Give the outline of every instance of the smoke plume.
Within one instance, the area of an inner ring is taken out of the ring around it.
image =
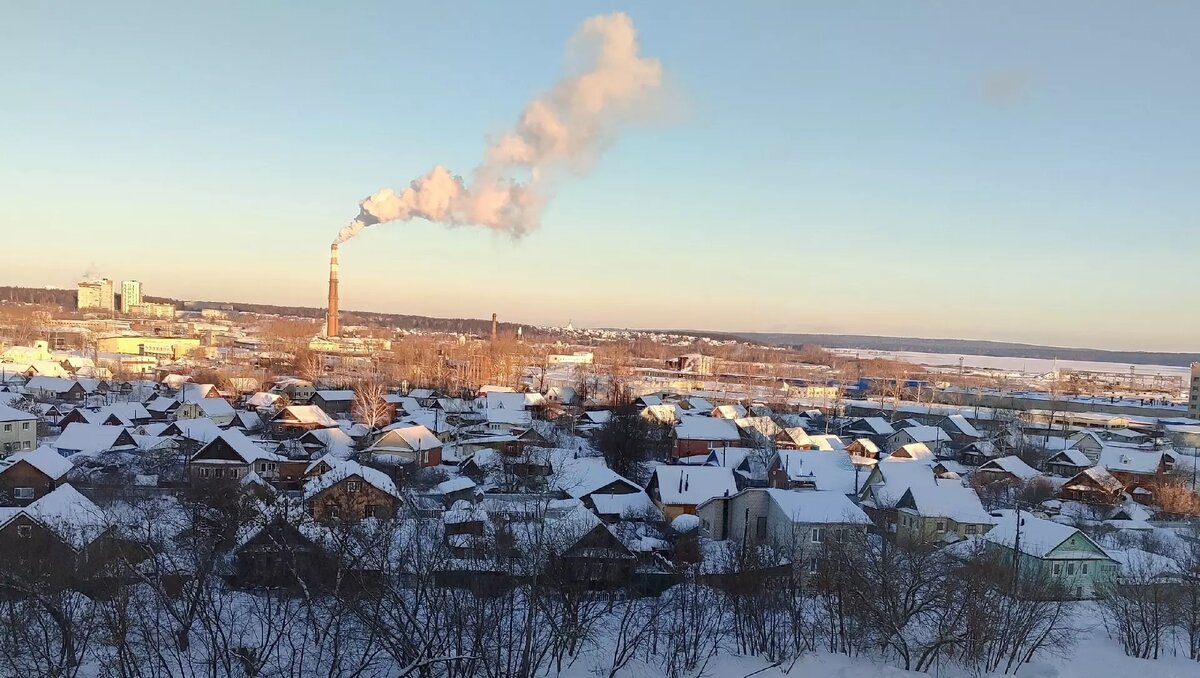
[[[488,144],[481,164],[472,171],[468,181],[440,165],[401,190],[383,189],[360,202],[360,214],[338,234],[335,244],[345,242],[372,224],[421,218],[449,225],[478,225],[519,237],[538,227],[542,210],[548,199],[553,179],[564,170],[583,174],[596,156],[614,137],[619,128],[641,114],[648,99],[661,86],[662,76],[660,61],[639,56],[636,30],[628,14],[616,13],[588,18],[567,44],[568,75],[556,83],[549,91],[527,104],[516,125]]]

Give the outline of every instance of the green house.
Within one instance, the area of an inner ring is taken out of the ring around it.
[[[1019,550],[1018,569],[1022,576],[1042,576],[1062,586],[1067,598],[1092,598],[1118,575],[1119,563],[1093,540],[1076,528],[1036,517],[1028,513],[1019,513],[1006,512],[983,538],[989,549],[1009,559]]]

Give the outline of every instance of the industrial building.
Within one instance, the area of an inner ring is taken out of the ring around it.
[[[97,352],[131,355],[146,355],[169,360],[178,360],[201,346],[200,340],[195,338],[146,336],[134,335],[121,335],[98,338],[97,343]]]

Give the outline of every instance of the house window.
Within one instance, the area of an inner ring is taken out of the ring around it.
[[[971,535],[977,534],[978,530],[978,525],[970,524],[965,527],[966,534]]]
[[[359,492],[359,483],[356,481],[347,481],[347,492],[354,493]]]
[[[812,558],[809,562],[809,571],[812,575],[818,572],[818,559]]]
[[[22,423],[22,430],[29,430],[30,426],[28,422],[24,422],[26,423]]]
[[[756,520],[756,537],[760,539],[765,539],[767,535],[767,516],[758,516]]]
[[[1053,575],[1061,575],[1062,567],[1061,563],[1055,563],[1053,566]]]
[[[10,432],[14,429],[12,429],[12,424],[5,424],[4,427],[4,431],[6,432]]]
[[[1089,567],[1087,563],[1084,563],[1080,565],[1080,570],[1081,574],[1086,575],[1088,574],[1088,569]]]
[[[210,469],[206,468],[199,468],[199,476],[202,478],[208,478],[210,475]]]
[[[17,527],[17,531],[18,537],[26,539],[31,538],[32,534],[32,526],[28,525],[21,525]]]
[[[27,450],[31,449],[31,442],[29,441],[24,441],[22,445],[23,449]]]
[[[378,517],[382,517],[381,507],[379,505],[369,504],[364,507],[363,516],[365,518]]]
[[[825,540],[825,528],[815,528],[812,530],[812,534],[811,541],[814,543],[823,543]]]
[[[946,523],[943,521],[938,521],[936,524],[936,531],[940,532],[944,532],[946,528]]]
[[[18,487],[14,489],[14,497],[17,499],[32,499],[34,496],[34,489],[31,487]]]
[[[836,531],[836,538],[838,542],[845,542],[847,537],[848,531],[846,528],[841,528]]]
[[[1067,574],[1070,575],[1074,575],[1075,573],[1075,564],[1073,563],[1068,563],[1067,566]]]

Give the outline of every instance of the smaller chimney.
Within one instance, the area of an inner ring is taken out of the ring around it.
[[[494,343],[497,341],[498,329],[498,315],[495,313],[492,314],[491,337],[491,342]]]

